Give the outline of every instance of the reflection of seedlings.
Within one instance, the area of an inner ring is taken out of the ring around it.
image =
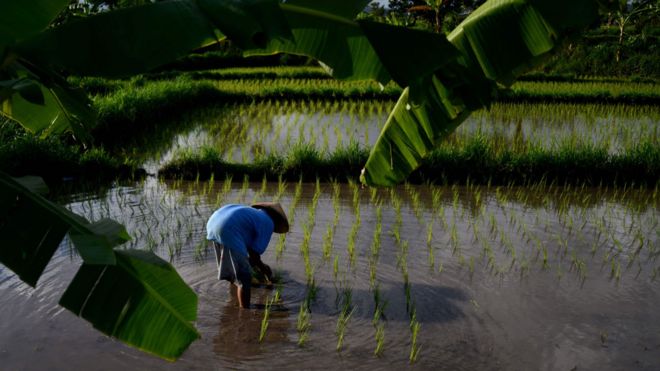
[[[157,246],[157,242],[156,241],[153,237],[150,231],[149,231],[147,235],[147,248],[149,251],[154,252]]]
[[[265,305],[264,314],[261,323],[260,333],[259,338],[259,343],[260,341],[261,343],[265,336],[268,327],[269,321],[270,312],[272,303],[273,303],[274,299],[272,300],[267,300]]]
[[[290,212],[291,214],[289,218],[289,224],[293,226],[295,215],[296,207],[300,200],[302,195],[302,180],[303,182],[302,176],[301,176],[295,188],[293,200],[292,200],[290,208]]]
[[[419,355],[420,349],[417,339],[421,325],[416,317],[416,311],[413,311],[411,317],[409,326],[411,333],[411,346],[409,358],[410,363],[415,363],[417,360]]]
[[[382,355],[384,347],[385,334],[385,330],[384,325],[382,322],[377,322],[379,323],[375,326],[376,330],[375,335],[376,343],[376,347],[374,351],[374,355],[378,356]]]
[[[614,278],[615,279],[618,284],[619,282],[621,273],[621,269],[620,264],[619,262],[612,259],[611,262],[611,267],[610,278]]]
[[[412,306],[411,290],[411,284],[410,284],[407,271],[403,271],[404,283],[404,292],[406,304],[406,310],[410,315],[413,305]]]
[[[548,251],[546,246],[544,244],[542,249],[543,255],[543,263],[542,267],[543,269],[547,269],[549,268],[548,259]]]
[[[318,287],[316,285],[315,280],[313,276],[313,270],[311,274],[307,278],[307,284],[305,301],[308,309],[309,309],[316,299],[318,291]]]
[[[452,222],[450,233],[450,239],[452,247],[452,252],[455,253],[459,248],[459,244],[457,230],[456,219],[453,219]],[[459,251],[459,255],[460,255],[460,251]]]
[[[341,352],[343,345],[345,332],[348,322],[354,311],[354,308],[351,308],[349,303],[349,305],[344,305],[340,313],[336,327],[337,343],[336,350]]]
[[[384,312],[387,305],[387,301],[383,299],[381,295],[379,286],[377,285],[373,287],[374,305],[374,313],[372,321],[372,325],[376,326],[379,321],[380,321],[386,318]]]
[[[297,322],[297,329],[299,336],[298,345],[302,347],[308,339],[311,328],[311,315],[306,300],[301,305],[298,315]]]
[[[403,272],[407,272],[407,258],[409,247],[408,241],[404,240],[400,245],[399,251],[397,255],[397,265],[402,271]]]
[[[571,256],[572,262],[572,266],[575,267],[577,273],[580,279],[580,280],[584,281],[586,278],[586,263],[582,260],[578,258],[576,253],[573,249]]]

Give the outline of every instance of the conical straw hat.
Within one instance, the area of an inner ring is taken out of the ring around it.
[[[286,215],[282,207],[279,203],[275,202],[258,202],[250,206],[257,209],[262,209],[268,213],[274,223],[274,232],[279,233],[285,233],[289,231],[289,223]]]

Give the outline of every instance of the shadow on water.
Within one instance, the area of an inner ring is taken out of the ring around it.
[[[465,315],[461,305],[469,301],[469,296],[463,289],[452,287],[422,283],[412,283],[410,289],[418,323],[441,324],[463,319]],[[396,322],[409,323],[410,315],[407,310],[404,298],[404,288],[400,282],[390,281],[381,281],[379,288],[379,294],[385,306],[384,320],[392,323]],[[344,293],[342,288],[336,285],[318,285],[316,289],[316,295],[310,307],[310,311],[316,315],[325,315],[335,318],[341,310],[342,297]],[[375,306],[373,290],[368,288],[351,288],[352,305],[355,309],[352,316],[355,319],[369,321],[373,319]],[[284,306],[288,308],[295,308],[296,314],[301,303],[306,300],[308,286],[290,277],[289,272],[281,271],[284,287],[282,291]],[[253,303],[265,303],[266,297],[261,300],[253,295]]]

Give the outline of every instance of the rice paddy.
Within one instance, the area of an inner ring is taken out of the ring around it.
[[[495,181],[500,183],[533,181],[566,182],[568,173],[578,182],[591,180],[593,184],[612,183],[623,180],[652,183],[658,180],[658,129],[660,110],[651,106],[636,107],[617,105],[571,104],[514,104],[500,103],[488,110],[478,111],[456,130],[435,152],[416,178],[442,182]],[[215,114],[212,109],[196,120],[197,125],[173,138],[168,148],[156,155],[148,165],[152,173],[159,169],[161,176],[208,177],[212,171],[221,174],[233,172],[264,175],[274,179],[279,175],[288,174],[294,178],[304,175],[319,176],[343,179],[347,176],[357,176],[369,149],[374,144],[392,105],[389,101],[305,102],[284,100],[247,105],[239,104]]]
[[[80,261],[66,239],[34,291],[0,266],[0,297],[6,318],[0,325],[0,362],[10,370],[38,352],[43,363],[57,369],[108,367],[148,369],[235,368],[307,369],[357,367],[376,370],[403,367],[463,370],[488,369],[658,369],[660,252],[660,152],[658,144],[660,117],[655,86],[645,83],[594,81],[587,84],[520,82],[498,104],[474,114],[437,148],[426,165],[406,183],[390,189],[364,188],[355,179],[390,112],[399,88],[361,82],[338,82],[327,78],[319,68],[263,69],[188,72],[171,81],[172,72],[125,81],[81,79],[101,109],[101,134],[115,126],[115,137],[105,137],[104,150],[139,161],[151,176],[138,181],[116,181],[111,187],[60,193],[58,202],[93,221],[110,217],[125,225],[133,239],[121,247],[150,250],[172,263],[200,298],[197,326],[202,336],[172,365],[101,336],[55,303]],[[239,310],[226,282],[218,282],[213,249],[205,239],[205,223],[213,211],[225,203],[252,203],[265,200],[280,201],[289,217],[291,232],[273,236],[263,258],[277,277],[275,288],[253,288],[253,310]],[[180,104],[190,104],[190,110],[180,114]],[[38,315],[17,315],[29,309]]]
[[[623,344],[638,342],[652,348],[659,340],[651,325],[660,319],[649,308],[660,300],[658,296],[660,197],[657,187],[652,189],[628,185],[614,188],[562,187],[540,184],[530,187],[504,186],[453,186],[408,184],[389,190],[363,188],[353,183],[293,182],[226,178],[191,181],[160,181],[150,178],[138,184],[118,185],[99,194],[82,193],[62,200],[71,209],[94,221],[108,216],[126,225],[133,238],[125,247],[151,250],[173,263],[184,278],[200,295],[199,327],[205,340],[195,343],[175,367],[224,364],[229,359],[232,365],[283,367],[293,361],[305,368],[336,363],[373,367],[412,364],[425,368],[442,363],[458,369],[475,369],[494,361],[504,368],[538,368],[572,356],[578,365],[585,361],[575,355],[595,348],[604,355],[603,361],[593,361],[592,366],[623,366],[630,356],[649,366],[657,360],[650,352],[634,351]],[[260,199],[279,199],[292,220],[292,231],[281,238],[274,236],[263,258],[282,280],[274,290],[254,289],[253,300],[261,309],[237,313],[226,285],[215,280],[215,259],[203,232],[206,219],[218,205],[231,202],[248,203]],[[10,296],[5,306],[16,306],[57,296],[47,273],[44,284],[29,297]],[[77,259],[66,242],[58,254],[56,270],[74,273]],[[135,356],[136,367],[151,367],[161,362],[128,349],[121,350]],[[40,320],[68,325],[74,317],[51,314]],[[4,276],[2,287],[4,291],[21,284],[14,278]],[[110,366],[122,361],[110,352],[101,357]],[[215,341],[230,336],[233,346],[215,347]],[[571,350],[546,342],[551,338],[574,346]],[[82,325],[81,336],[98,336]],[[535,358],[536,348],[551,351]],[[602,333],[606,333],[607,348],[601,348]],[[52,344],[44,353],[57,357]],[[47,331],[47,339],[57,339],[58,334]],[[233,349],[252,348],[236,355]],[[110,349],[124,346],[101,344]],[[565,330],[579,327],[579,333]]]

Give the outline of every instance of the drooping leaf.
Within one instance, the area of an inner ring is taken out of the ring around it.
[[[38,0],[22,1],[2,0],[0,3],[0,65],[4,64],[3,63],[7,47],[11,45],[43,30],[55,19],[58,14],[66,8],[70,1],[68,0]]]
[[[197,296],[183,281],[171,265],[149,252],[132,250],[122,251],[116,250],[117,265],[83,265],[78,272],[60,300],[60,304],[77,315],[91,322],[93,326],[102,332],[144,350],[171,360],[176,359],[199,335],[191,323],[196,319],[197,303]]]
[[[106,239],[107,243],[94,245],[88,244],[76,244],[76,247],[86,261],[92,264],[115,264],[112,247],[127,240],[126,232],[116,228],[112,230],[103,226],[91,225],[83,218],[33,192],[32,190],[43,190],[45,186],[34,177],[15,179],[0,171],[0,233],[3,237],[3,243],[0,249],[0,262],[12,270],[26,283],[34,287],[67,231],[92,239],[102,237]]]
[[[16,78],[18,79],[0,80],[0,103],[12,95],[18,93],[27,101],[31,103],[43,105],[45,103],[43,95],[39,84],[28,78]]]
[[[451,89],[444,85],[437,76],[431,75],[419,84],[405,89],[390,115],[375,144],[366,163],[361,175],[361,181],[369,185],[391,186],[403,181],[413,170],[420,166],[422,160],[470,114],[471,110],[488,102],[488,95],[470,95],[465,101],[457,98],[456,91],[462,90],[459,84],[455,89]],[[418,90],[414,94],[410,93],[411,88]],[[410,99],[412,95],[424,98]]]
[[[358,21],[359,25],[375,51],[380,60],[394,80],[403,88],[417,83],[424,77],[428,76],[448,63],[454,63],[459,55],[458,51],[445,37],[438,34],[380,23],[368,21]]]
[[[22,89],[30,91],[13,90],[2,100],[2,109],[0,113],[16,121],[33,133],[45,136],[71,131],[80,140],[84,143],[90,142],[89,131],[96,121],[96,113],[91,106],[91,102],[82,90],[69,87],[67,83],[53,73],[32,67],[32,71],[19,62],[15,62],[9,72],[13,73],[18,80],[29,81],[29,85]],[[47,84],[42,83],[47,80]]]
[[[45,210],[39,203],[47,202],[30,191],[18,181],[14,180],[0,172],[0,235],[2,235],[2,245],[0,249],[0,262],[17,274],[21,280],[34,287],[61,241],[69,228],[66,222],[53,213]]]
[[[71,230],[70,237],[84,261],[89,262],[100,262],[105,261],[108,257],[108,251],[114,247],[131,240],[124,226],[114,220],[108,219],[103,219],[96,222],[88,224],[86,230]],[[105,247],[99,250],[98,246]]]
[[[281,53],[285,53],[310,56],[322,62],[330,68],[333,76],[340,79],[349,79],[353,80],[370,79],[385,83],[389,82],[391,78],[382,64],[373,48],[357,23],[351,19],[343,16],[341,12],[337,12],[331,6],[314,8],[303,7],[307,2],[287,2],[280,5],[293,35],[293,40],[274,39],[269,41],[266,48],[245,51],[245,56]]]
[[[444,64],[429,77],[418,83],[411,83],[410,88],[405,90],[387,121],[366,163],[361,179],[368,184],[379,185],[392,185],[404,180],[438,144],[458,126],[472,111],[489,105],[493,95],[493,80],[505,85],[512,83],[515,78],[558,48],[566,34],[589,25],[597,16],[595,0],[580,0],[573,2],[562,1],[564,7],[559,10],[555,9],[556,2],[552,0],[490,0],[477,9],[448,36],[448,40],[457,47],[461,54],[454,60]]]
[[[17,53],[24,58],[43,67],[63,68],[75,74],[114,77],[120,77],[145,72],[183,56],[195,49],[214,42],[223,37],[210,22],[193,0],[175,0],[127,8],[73,21],[41,33],[17,45]]]
[[[560,46],[562,38],[568,33],[582,29],[597,19],[597,4],[595,0],[558,1],[550,0],[490,0],[482,5],[453,30],[448,39],[462,51],[468,65],[478,65],[487,77],[505,85],[510,85],[516,77],[539,62],[548,54]]]
[[[45,186],[34,177],[15,179],[0,171],[0,233],[3,237],[3,243],[0,252],[0,262],[10,268],[26,283],[35,286],[40,275],[67,232],[70,232],[75,247],[85,262],[89,264],[115,264],[115,258],[112,248],[130,239],[124,228],[115,222],[104,220],[91,224],[82,217],[61,206],[56,204],[33,192],[33,190],[43,190]]]

